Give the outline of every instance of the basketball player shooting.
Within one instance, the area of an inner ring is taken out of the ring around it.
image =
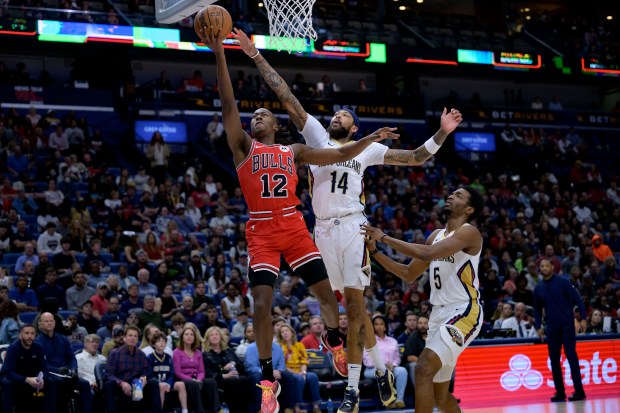
[[[314,234],[316,243],[326,264],[332,288],[343,293],[346,301],[347,317],[349,325],[347,339],[348,371],[348,385],[337,413],[356,413],[359,408],[359,384],[364,347],[373,360],[381,400],[384,405],[396,408],[403,408],[405,387],[394,389],[395,380],[391,370],[387,368],[378,349],[370,317],[366,314],[363,294],[364,288],[370,284],[370,260],[362,237],[358,234],[360,225],[368,222],[364,214],[363,191],[363,175],[366,168],[373,165],[382,164],[415,166],[423,164],[437,152],[448,136],[463,121],[459,110],[452,109],[449,114],[445,108],[441,118],[441,128],[425,144],[414,150],[395,150],[379,144],[372,145],[350,162],[310,167],[313,209],[317,219]],[[243,51],[252,58],[263,78],[285,106],[290,118],[303,135],[308,145],[315,148],[339,147],[353,141],[360,128],[359,118],[352,110],[341,110],[335,113],[327,131],[316,118],[308,115],[287,84],[258,51],[255,46],[243,31],[234,28],[233,34],[238,40]]]
[[[407,281],[415,280],[429,268],[431,288],[430,300],[433,305],[430,317],[426,346],[419,358],[415,368],[416,390],[415,413],[431,413],[435,405],[444,413],[457,413],[461,411],[454,396],[448,392],[451,377],[458,357],[480,332],[483,316],[480,303],[479,280],[476,275],[482,246],[482,238],[478,229],[471,224],[482,212],[484,202],[480,193],[468,186],[455,191],[448,197],[443,210],[447,217],[446,228],[435,230],[428,238],[425,245],[408,243],[388,236],[379,229],[363,224],[361,233],[367,237],[367,244],[374,259],[388,271]],[[376,248],[378,241],[414,259],[407,265],[395,262]]]
[[[334,365],[341,374],[346,374],[346,354],[338,332],[338,304],[329,284],[327,272],[318,250],[306,228],[302,214],[296,208],[300,203],[295,194],[298,178],[296,172],[298,164],[329,164],[348,161],[358,155],[374,142],[399,137],[393,132],[396,128],[382,128],[352,144],[332,149],[314,149],[302,144],[282,145],[278,140],[281,129],[274,114],[264,108],[256,110],[251,119],[252,138],[243,130],[221,40],[203,30],[200,38],[215,53],[217,64],[217,76],[223,116],[223,122],[243,193],[250,210],[250,218],[246,224],[249,256],[249,277],[255,304],[255,314],[254,319],[256,339],[263,379],[259,386],[262,390],[261,413],[277,413],[279,409],[277,398],[281,388],[274,377],[271,355],[273,334],[271,315],[273,289],[279,270],[281,254],[287,262],[304,280],[320,304],[327,329],[321,339],[326,348],[333,353]]]

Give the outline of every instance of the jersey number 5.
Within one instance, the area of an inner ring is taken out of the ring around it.
[[[442,287],[441,278],[439,272],[439,268],[437,267],[435,267],[433,277],[435,286],[437,289],[441,289]]]
[[[262,182],[262,187],[261,198],[288,198],[288,192],[285,188],[287,183],[287,179],[286,175],[276,174],[271,177],[271,181],[276,182],[271,191],[270,188],[270,174],[263,174],[260,178]]]
[[[336,192],[336,188],[341,189],[343,194],[346,194],[348,187],[348,172],[344,172],[340,179],[338,181],[337,178],[337,172],[335,171],[331,173],[332,178],[331,185],[331,192],[334,193]]]

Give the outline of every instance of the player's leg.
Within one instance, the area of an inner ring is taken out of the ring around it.
[[[254,271],[251,266],[248,274],[252,289],[252,295],[254,299],[254,321],[255,336],[262,374],[262,380],[258,386],[262,389],[262,394],[261,411],[265,413],[277,413],[279,410],[279,405],[277,397],[281,389],[273,374],[272,353],[273,329],[271,321],[271,312],[273,293],[273,288],[276,278],[276,274],[267,270],[262,270]]]
[[[547,329],[547,334],[548,350],[554,384],[555,385],[556,393],[550,400],[554,402],[562,402],[566,400],[566,395],[562,372],[561,361],[561,354],[562,340],[560,328],[548,326]]]
[[[460,413],[461,411],[456,399],[449,391],[450,383],[449,380],[438,383],[433,383],[434,392],[436,405],[441,412],[448,413]]]
[[[435,397],[433,379],[442,367],[442,362],[438,355],[431,349],[425,348],[422,352],[417,362],[415,370],[416,391],[415,404],[415,413],[432,413],[435,403]],[[447,393],[447,385],[445,390]]]
[[[575,391],[573,395],[569,397],[569,401],[575,401],[582,400],[586,398],[582,383],[578,356],[576,350],[576,335],[574,326],[571,324],[562,327],[562,341],[565,355],[571,370],[571,375],[573,382],[573,386]]]

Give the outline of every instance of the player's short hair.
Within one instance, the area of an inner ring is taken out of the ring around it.
[[[467,219],[468,222],[472,222],[476,220],[480,215],[484,207],[484,200],[481,194],[476,190],[468,186],[462,188],[470,194],[469,205],[474,208],[474,211]]]

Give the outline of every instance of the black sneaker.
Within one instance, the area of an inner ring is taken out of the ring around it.
[[[396,391],[394,383],[395,381],[393,373],[387,368],[384,373],[377,370],[375,372],[375,376],[377,380],[379,389],[380,398],[384,406],[388,406],[396,400]]]
[[[574,395],[569,396],[568,399],[570,401],[577,401],[584,400],[586,399],[586,395],[584,391],[583,390],[581,391],[577,391],[572,394]]]
[[[351,387],[346,387],[343,401],[338,409],[338,413],[357,413],[359,409],[359,390],[355,388]]]
[[[550,399],[552,403],[553,402],[562,402],[566,401],[566,395],[563,393],[555,393],[553,397]]]

